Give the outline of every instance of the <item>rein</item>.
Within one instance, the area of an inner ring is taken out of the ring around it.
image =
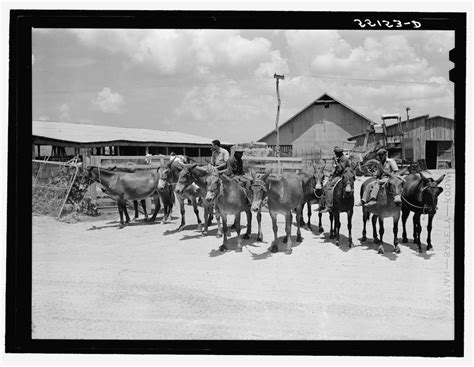
[[[401,196],[402,200],[404,200],[404,202],[413,207],[418,209],[422,209],[423,210],[422,214],[428,214],[424,212],[426,211],[425,210],[429,209],[429,207],[425,205],[423,207],[415,205],[411,203],[402,195]]]

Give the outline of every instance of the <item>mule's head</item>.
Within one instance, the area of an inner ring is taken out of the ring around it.
[[[216,199],[220,192],[222,183],[217,170],[214,170],[207,176],[206,181],[206,193],[205,200],[208,204],[212,202]]]
[[[320,167],[315,167],[315,174],[313,175],[314,187],[313,191],[315,196],[319,199],[322,196],[323,192],[323,185],[325,177],[324,165]]]
[[[175,191],[178,194],[182,194],[185,189],[195,181],[195,179],[192,173],[192,169],[196,167],[198,165],[196,164],[192,164],[194,165],[184,166],[178,176],[178,180],[176,184]]]
[[[401,195],[403,190],[403,186],[406,180],[399,175],[397,174],[391,174],[389,178],[387,183],[389,192],[389,194],[393,199],[393,201],[396,206],[400,206],[402,202],[401,197]]]
[[[436,180],[429,178],[425,177],[422,172],[419,172],[422,182],[421,192],[423,205],[427,207],[427,212],[431,214],[436,213],[437,208],[438,196],[443,192],[443,188],[437,186],[442,182],[446,175],[443,175]]]
[[[345,170],[342,177],[342,184],[344,188],[344,192],[343,196],[345,197],[348,196],[354,192],[355,175],[354,171],[350,168],[349,167],[345,169]]]
[[[266,181],[272,170],[267,171],[262,177],[258,178],[253,168],[250,172],[252,177],[251,186],[252,195],[251,210],[257,212],[260,210],[265,198],[267,194],[267,186]]]

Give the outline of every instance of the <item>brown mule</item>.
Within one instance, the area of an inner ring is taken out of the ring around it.
[[[207,192],[204,200],[209,204],[215,203],[218,226],[218,232],[223,234],[223,243],[219,248],[220,252],[228,250],[227,245],[227,215],[235,215],[235,227],[237,234],[237,252],[242,252],[242,239],[250,239],[252,214],[250,208],[250,201],[246,194],[245,190],[237,181],[230,178],[223,173],[219,173],[217,169],[213,169],[207,176],[206,181],[207,185],[206,188]],[[246,212],[247,216],[247,230],[243,237],[240,236],[241,229],[240,224],[240,220],[241,212]],[[221,227],[219,219],[222,219],[222,229]]]
[[[381,164],[378,160],[369,160],[366,164],[376,164],[378,171],[378,177],[382,171],[389,177],[380,189],[377,198],[377,204],[369,207],[363,206],[363,224],[362,241],[366,241],[366,223],[372,213],[373,238],[375,243],[379,244],[378,249],[378,253],[384,253],[383,243],[384,225],[384,218],[393,217],[393,231],[394,237],[393,244],[395,253],[400,253],[400,249],[398,245],[398,222],[400,217],[401,203],[402,205],[401,197],[403,186],[405,179],[401,177],[402,171],[397,174],[393,174],[384,170]],[[362,184],[360,194],[362,198],[368,184],[377,180],[376,177],[371,177]],[[378,218],[379,225],[379,234],[380,238],[377,237],[376,224]]]
[[[303,178],[305,183],[304,186],[304,201],[307,207],[307,213],[308,219],[307,223],[304,222],[303,215],[301,218],[301,225],[307,225],[308,229],[312,231],[311,222],[311,217],[312,213],[311,206],[312,204],[316,204],[320,205],[323,194],[323,183],[325,179],[325,175],[324,166],[319,166],[313,165],[314,173],[302,172],[298,174]],[[322,226],[322,214],[320,211],[318,214],[319,221],[318,224],[318,230],[321,234],[324,230]]]

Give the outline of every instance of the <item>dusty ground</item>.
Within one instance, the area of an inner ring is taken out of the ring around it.
[[[123,229],[118,229],[117,216],[72,224],[62,223],[47,217],[33,217],[33,338],[120,339],[453,339],[453,321],[454,207],[454,172],[450,171],[442,185],[446,190],[440,197],[432,235],[434,251],[418,253],[413,243],[401,244],[401,254],[393,254],[391,220],[386,220],[385,255],[378,254],[369,229],[367,242],[361,244],[361,208],[356,208],[353,223],[354,248],[348,249],[347,241],[346,215],[342,216],[342,245],[338,248],[326,233],[321,234],[303,229],[303,242],[294,246],[292,255],[267,252],[272,236],[269,213],[263,215],[264,243],[256,242],[256,219],[251,239],[244,242],[243,253],[236,253],[235,231],[230,239],[229,252],[221,253],[217,250],[222,240],[215,237],[216,226],[212,226],[209,237],[202,237],[196,230],[194,215],[188,206],[186,217],[188,225],[183,232],[175,232],[179,222],[179,210],[175,208],[172,223],[147,225],[141,220]],[[422,243],[426,245],[426,219],[423,215]],[[279,236],[284,234],[284,219],[280,217]],[[358,178],[355,199],[359,200],[358,189],[363,179]],[[323,223],[326,231],[329,227],[329,219],[325,214]],[[412,238],[411,215],[408,222],[408,235]],[[437,179],[441,172],[432,172]]]

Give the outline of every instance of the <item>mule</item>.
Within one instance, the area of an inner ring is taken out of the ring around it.
[[[264,173],[262,176],[258,177],[253,168],[250,170],[251,178],[251,183],[252,198],[256,195],[262,195],[261,199],[256,201],[252,199],[251,201],[251,211],[256,213],[257,221],[258,225],[257,238],[257,242],[263,242],[263,234],[261,226],[261,220],[262,216],[261,211],[261,207],[263,203],[263,197],[266,196],[267,188],[265,182],[272,170],[271,169]]]
[[[161,201],[163,205],[163,216],[162,223],[166,223],[171,215],[175,200],[173,187],[170,185],[166,185],[162,188],[159,188],[158,191]],[[120,167],[114,166],[109,170],[116,171],[133,173],[139,171],[151,171],[154,169],[138,169],[131,167]],[[137,220],[139,216],[138,207],[138,200],[133,200],[135,215],[134,220]],[[140,202],[144,211],[145,221],[148,219],[148,216],[146,208],[146,203],[144,198]],[[159,168],[158,173],[159,175]],[[127,212],[124,213],[128,214]]]
[[[446,176],[444,174],[435,180],[424,176],[422,172],[418,174],[411,174],[405,177],[406,182],[401,196],[402,200],[402,223],[403,227],[402,242],[407,244],[408,240],[406,230],[406,222],[410,213],[413,212],[413,238],[418,247],[419,253],[422,253],[421,241],[420,237],[422,228],[421,229],[420,218],[422,214],[428,214],[427,234],[427,243],[426,252],[433,248],[431,241],[432,222],[437,210],[438,196],[443,192],[443,188],[438,186]]]
[[[87,170],[86,175],[88,179],[100,183],[105,189],[106,194],[117,201],[120,218],[119,228],[123,228],[130,220],[126,207],[126,200],[141,200],[151,196],[154,198],[155,210],[149,222],[154,222],[161,206],[159,196],[157,189],[158,179],[158,172],[154,171],[146,171],[124,172],[101,169],[100,167],[90,166]],[[126,222],[124,222],[124,213],[126,218]]]
[[[341,225],[340,218],[340,213],[346,212],[347,214],[348,244],[350,249],[353,245],[352,236],[352,221],[354,202],[354,185],[356,176],[354,170],[348,166],[342,174],[342,176],[334,186],[333,191],[333,203],[332,208],[329,212],[330,222],[330,239],[336,238],[336,245],[340,247],[340,229]]]
[[[200,218],[197,204],[197,200],[202,194],[195,185],[190,185],[184,190],[177,192],[176,187],[180,173],[184,167],[184,164],[173,158],[167,165],[160,167],[159,172],[158,190],[163,190],[167,185],[171,185],[175,193],[176,193],[180,208],[181,222],[177,230],[182,231],[185,226],[185,207],[184,203],[187,198],[192,204],[194,213],[195,213],[198,225],[198,231],[202,231],[202,222]]]
[[[215,202],[216,213],[218,220],[218,232],[223,235],[223,243],[219,248],[220,251],[227,251],[227,232],[228,228],[227,223],[227,215],[235,215],[235,229],[237,233],[237,247],[236,252],[242,252],[242,239],[250,239],[252,214],[250,210],[250,201],[244,188],[235,180],[230,178],[224,173],[219,172],[215,167],[206,177],[206,192],[205,201],[210,205]],[[247,230],[243,237],[240,236],[241,229],[240,222],[241,212],[247,213]],[[220,222],[219,218],[222,219],[222,229]]]
[[[401,195],[405,179],[399,174],[393,174],[384,170],[379,160],[374,160],[366,162],[376,165],[378,172],[377,176],[383,171],[388,177],[385,183],[381,186],[377,196],[377,204],[368,208],[363,206],[363,222],[362,241],[366,241],[366,223],[372,213],[373,239],[375,244],[379,244],[378,249],[378,253],[384,254],[383,242],[384,226],[384,219],[389,217],[393,218],[393,231],[394,237],[393,244],[395,253],[400,253],[400,249],[398,245],[398,222],[400,217],[401,203]],[[376,177],[371,177],[362,184],[360,192],[361,197],[369,184],[377,180]],[[377,218],[379,225],[379,239],[377,236],[376,226]]]
[[[302,242],[301,231],[301,224],[302,210],[304,203],[304,177],[297,174],[286,174],[280,177],[266,175],[268,176],[263,181],[266,185],[252,185],[252,208],[260,208],[266,196],[270,215],[272,220],[272,227],[274,235],[274,239],[269,250],[273,253],[278,252],[278,238],[277,234],[278,230],[277,222],[276,218],[279,213],[285,216],[285,229],[286,235],[285,239],[287,245],[285,254],[292,254],[291,228],[292,224],[292,215],[291,210],[296,210],[297,238],[297,242]]]
[[[188,192],[192,193],[195,203],[197,197],[204,198],[207,193],[207,177],[213,170],[213,166],[199,166],[196,164],[191,164],[189,165],[184,165],[179,173],[175,190],[178,195],[184,195]],[[202,233],[203,236],[207,236],[208,232],[208,227],[211,222],[211,216],[213,205],[213,203],[207,203],[205,200],[203,204],[204,214],[204,230],[202,230],[202,225],[199,225],[199,229]],[[201,223],[199,217],[198,218],[199,223]]]
[[[314,203],[320,205],[323,194],[323,184],[325,179],[325,175],[324,166],[313,166],[314,170],[314,174],[310,174],[304,171],[298,174],[303,177],[304,183],[304,201],[307,208],[307,212],[308,220],[306,224],[302,215],[301,219],[301,225],[307,225],[308,229],[312,231],[311,220],[312,213],[311,206]],[[319,221],[318,224],[318,230],[321,234],[324,230],[322,226],[322,214],[320,211],[318,214]]]

